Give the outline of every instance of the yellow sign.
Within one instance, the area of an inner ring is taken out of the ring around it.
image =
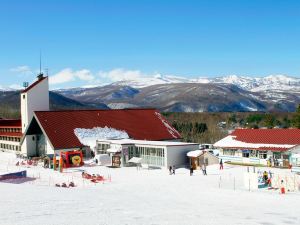
[[[76,155],[72,157],[72,161],[73,165],[80,165],[81,161],[81,157],[78,155]]]

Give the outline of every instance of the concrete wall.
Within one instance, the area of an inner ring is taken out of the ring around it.
[[[189,145],[171,146],[167,146],[165,152],[165,157],[166,161],[165,163],[165,167],[173,166],[177,167],[185,165],[188,165],[189,161],[186,154],[190,151],[197,150],[199,147],[198,143],[194,145]]]
[[[199,163],[200,167],[203,163],[207,163],[205,164],[210,165],[218,164],[219,162],[218,156],[217,158],[215,155],[214,155],[208,152],[205,153],[199,157]]]

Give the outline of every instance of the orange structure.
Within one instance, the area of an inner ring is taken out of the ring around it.
[[[83,156],[82,151],[75,150],[73,151],[61,152],[61,157],[63,161],[63,164],[65,168],[74,167],[82,166],[84,164],[83,161]]]

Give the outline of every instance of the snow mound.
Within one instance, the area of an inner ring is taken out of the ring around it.
[[[99,127],[95,127],[91,129],[81,128],[76,128],[74,129],[74,133],[82,144],[88,146],[92,149],[94,149],[96,145],[96,141],[99,139],[129,139],[129,135],[124,131],[115,129],[116,128],[103,127],[105,128]]]

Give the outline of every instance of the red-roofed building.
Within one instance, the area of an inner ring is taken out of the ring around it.
[[[22,154],[28,156],[41,156],[47,154],[52,154],[56,151],[66,151],[82,149],[96,145],[96,140],[91,143],[86,143],[80,139],[75,130],[80,129],[90,134],[94,132],[94,128],[99,129],[109,129],[113,132],[126,134],[126,138],[153,141],[179,141],[181,137],[177,130],[173,128],[159,112],[154,109],[133,109],[111,110],[77,110],[49,111],[49,103],[48,78],[40,74],[38,80],[25,89],[21,94],[21,112],[22,124],[21,124],[23,135],[21,142]],[[104,136],[108,134],[101,134],[100,137]]]
[[[225,161],[229,161],[241,163],[259,164],[280,166],[287,167],[290,165],[291,157],[291,150],[300,145],[300,129],[237,129],[226,137],[222,139],[214,144],[215,147],[221,148],[220,157]]]
[[[32,136],[36,144],[29,149],[27,149],[27,155],[42,155],[48,153],[53,153],[54,150],[68,150],[81,149],[85,146],[75,134],[75,129],[79,128],[84,129],[102,128],[107,127],[126,132],[131,139],[155,141],[169,141],[180,140],[181,138],[180,134],[165,120],[159,112],[154,109],[124,109],[120,110],[78,110],[56,111],[40,111],[34,112],[34,116],[25,132],[25,136]]]
[[[21,120],[5,119],[0,119],[0,150],[7,151],[21,151],[20,142],[21,136],[22,138],[21,125]]]

